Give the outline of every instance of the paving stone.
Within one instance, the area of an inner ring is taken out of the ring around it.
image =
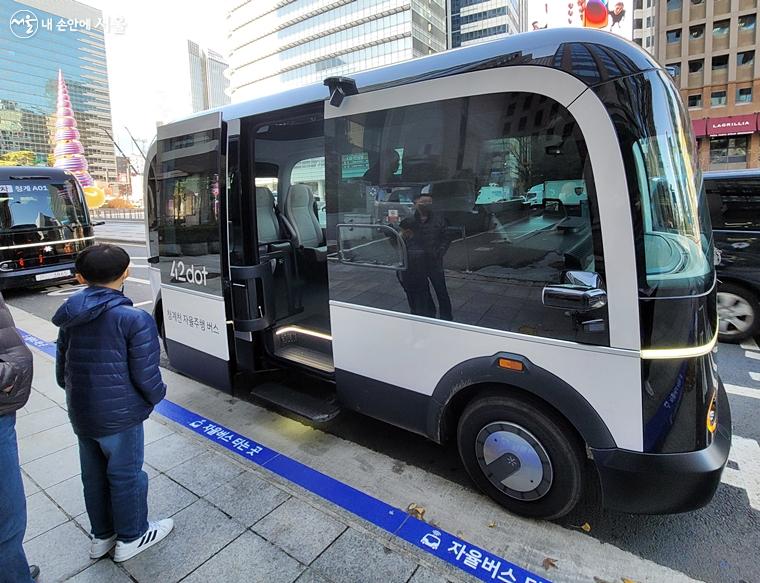
[[[29,476],[35,480],[40,487],[44,489],[80,474],[80,466],[78,450],[78,446],[74,445],[60,451],[35,460],[27,463],[22,466]]]
[[[165,540],[127,561],[123,565],[134,578],[142,582],[151,582],[172,583],[178,581],[188,575],[240,535],[245,528],[203,500],[199,500],[173,517],[175,524],[174,530]]]
[[[144,423],[144,441],[146,445],[176,432],[172,428],[149,417]]]
[[[58,406],[56,402],[50,399],[35,389],[32,389],[29,399],[24,407],[28,413],[33,413]]]
[[[175,433],[164,437],[145,446],[145,461],[160,471],[164,472],[204,453],[209,450],[196,441]]]
[[[49,583],[63,581],[85,569],[92,562],[89,558],[89,538],[73,522],[69,521],[25,543],[24,547],[30,564],[35,564],[39,566],[42,574],[40,578],[41,582]]]
[[[183,583],[204,583],[208,581],[244,581],[248,583],[293,583],[305,568],[281,550],[247,530],[238,538],[190,575]]]
[[[320,575],[316,573],[309,567],[296,581],[295,583],[332,583]]]
[[[398,553],[387,548],[371,536],[349,528],[312,564],[312,568],[318,573],[337,583],[375,583],[404,582],[408,580],[417,567],[416,562]]]
[[[151,520],[170,517],[197,501],[198,497],[177,483],[168,478],[166,475],[160,475],[150,480],[148,492],[148,504],[149,516]]]
[[[409,583],[448,583],[447,579],[421,566],[420,566],[409,581]]]
[[[28,436],[18,441],[20,462],[23,464],[45,456],[54,453],[78,443],[78,440],[69,423],[65,423],[56,427]]]
[[[85,533],[89,536],[91,530],[91,526],[88,515],[85,511],[84,513],[74,517],[74,522],[80,526]]]
[[[199,496],[203,496],[218,487],[220,483],[226,483],[242,473],[245,469],[221,454],[211,451],[207,452],[167,471],[166,474]]]
[[[27,527],[24,540],[28,541],[70,520],[46,495],[41,491],[27,498]]]
[[[86,511],[81,476],[77,475],[51,487],[47,488],[46,492],[64,511],[73,518]]]
[[[67,412],[59,407],[54,407],[26,415],[16,420],[16,433],[19,440],[31,435],[65,424],[69,423]]]
[[[150,479],[152,479],[160,474],[160,472],[155,468],[146,462],[146,463],[143,464],[143,471],[145,471],[149,478]]]
[[[66,583],[131,583],[131,579],[124,570],[119,567],[109,559],[105,558],[92,565],[72,578]]]
[[[32,495],[40,491],[40,489],[26,473],[22,469],[22,478],[25,494],[27,498]]]
[[[251,529],[301,562],[308,565],[315,559],[345,530],[346,526],[310,505],[295,498],[291,498],[255,524]]]
[[[227,483],[209,493],[205,498],[209,501],[240,522],[246,527],[250,527],[290,497],[287,493],[258,477],[251,472],[245,471],[244,473]]]

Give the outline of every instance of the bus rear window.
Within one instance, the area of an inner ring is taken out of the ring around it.
[[[0,230],[4,231],[58,227],[65,225],[76,226],[86,222],[87,217],[81,195],[73,181],[55,183],[41,180],[15,180],[0,185]]]

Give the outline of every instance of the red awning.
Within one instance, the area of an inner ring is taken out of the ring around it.
[[[698,119],[692,120],[693,132],[695,137],[699,138],[707,135],[707,120],[703,118],[704,119]]]
[[[747,115],[713,118],[707,120],[707,134],[711,136],[746,134],[754,133],[757,129],[757,114],[749,114]]]

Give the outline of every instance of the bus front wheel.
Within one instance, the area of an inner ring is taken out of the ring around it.
[[[580,499],[584,486],[584,459],[582,446],[565,421],[551,412],[526,400],[498,395],[490,395],[475,399],[466,407],[459,420],[457,434],[459,453],[467,472],[480,489],[510,511],[521,516],[551,520],[559,518],[570,512]]]

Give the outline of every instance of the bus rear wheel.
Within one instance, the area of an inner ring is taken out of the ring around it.
[[[522,399],[497,395],[479,397],[467,406],[459,419],[457,435],[460,457],[469,475],[480,489],[511,512],[522,516],[552,520],[564,516],[576,506],[582,494],[584,486],[584,461],[582,448],[565,421],[549,411]]]

